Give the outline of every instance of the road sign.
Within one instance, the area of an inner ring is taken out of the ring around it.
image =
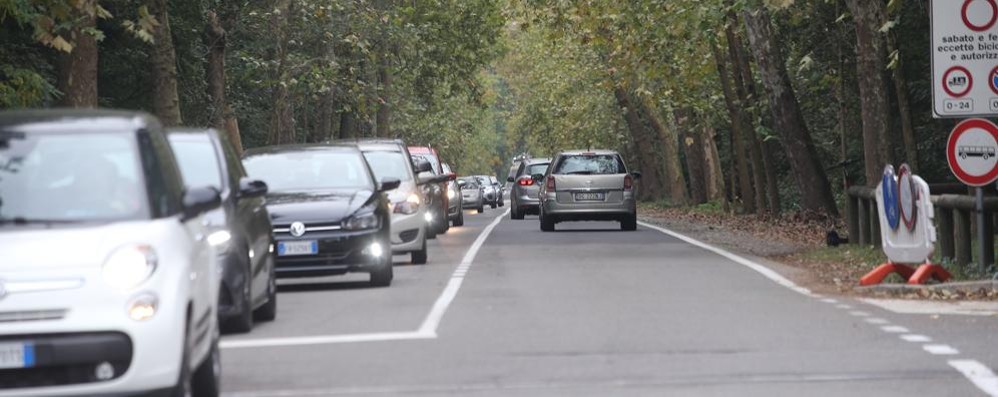
[[[998,115],[998,0],[931,0],[932,38],[933,114],[935,118],[957,118]]]
[[[950,134],[947,145],[947,157],[949,166],[956,177],[963,183],[973,186],[981,186],[989,184],[998,179],[998,126],[991,122],[983,119],[969,119],[963,121],[956,126]]]
[[[913,175],[910,168],[907,164],[902,164],[897,171],[898,176],[897,189],[898,206],[901,220],[905,225],[909,231],[914,230],[917,222],[917,208],[916,201],[918,197],[915,185],[912,178]]]
[[[883,207],[883,213],[888,225],[891,230],[897,230],[900,222],[897,194],[898,190],[894,167],[891,165],[887,165],[884,170],[882,178],[881,188]]]

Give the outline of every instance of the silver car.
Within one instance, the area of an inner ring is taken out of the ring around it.
[[[493,176],[489,176],[489,180],[494,187],[496,191],[496,204],[500,207],[504,207],[505,195],[505,187],[499,181],[497,177]]]
[[[462,208],[469,208],[476,209],[478,213],[483,213],[484,211],[485,200],[483,187],[480,185],[477,177],[467,177],[458,179],[458,184],[461,190],[462,202]]]
[[[488,205],[494,210],[497,206],[499,190],[491,183],[491,181],[488,176],[482,175],[476,175],[475,177],[482,188],[484,197],[485,204]]]
[[[544,177],[550,163],[550,159],[531,159],[521,161],[514,175],[508,178],[508,182],[512,182],[510,192],[511,210],[510,215],[512,219],[523,219],[525,214],[538,214],[540,201],[539,198],[540,183],[544,182]]]
[[[566,221],[601,220],[619,221],[621,230],[630,231],[637,230],[634,180],[641,178],[638,172],[629,173],[621,156],[615,151],[599,150],[601,151],[572,151],[560,153],[553,162],[546,175],[540,190],[540,227],[542,231],[554,231],[556,223]]]

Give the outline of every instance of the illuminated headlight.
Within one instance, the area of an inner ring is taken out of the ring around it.
[[[418,211],[420,202],[421,201],[419,196],[415,194],[410,194],[405,201],[393,204],[393,213],[397,213],[409,215],[414,213]]]
[[[456,194],[454,190],[448,189],[447,195],[449,199],[454,199],[456,196]]]
[[[385,254],[384,253],[384,248],[380,243],[376,242],[373,242],[368,248],[368,254],[374,257],[380,257]]]
[[[129,318],[135,321],[144,321],[153,317],[156,313],[158,306],[158,300],[156,296],[151,294],[142,294],[132,300],[128,306],[127,311]]]
[[[144,245],[127,245],[117,249],[105,260],[102,270],[104,281],[113,288],[125,290],[131,289],[139,285],[150,277],[156,268],[157,264],[157,258],[151,247]]]
[[[344,221],[342,225],[343,229],[348,230],[360,230],[378,228],[379,222],[377,215],[373,213],[368,213],[366,214],[358,214],[351,217]]]
[[[229,247],[229,243],[231,240],[231,233],[227,230],[218,230],[212,233],[207,236],[207,241],[210,245],[214,247],[219,251],[226,251]]]
[[[424,218],[427,223],[433,223],[434,217],[432,212],[428,211],[424,214]]]

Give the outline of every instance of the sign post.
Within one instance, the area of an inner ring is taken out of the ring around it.
[[[998,179],[998,126],[988,120],[980,119],[967,119],[958,124],[951,133],[947,142],[947,159],[950,167],[955,176],[962,182],[968,185],[976,187],[976,200],[975,207],[977,214],[979,249],[979,265],[983,272],[991,263],[991,258],[985,258],[985,231],[984,223],[983,186],[990,185]]]
[[[998,0],[931,0],[933,102],[933,117],[938,118],[953,118],[991,116],[998,115]]]

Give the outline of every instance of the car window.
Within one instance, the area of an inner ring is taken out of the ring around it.
[[[0,218],[78,222],[127,220],[146,218],[150,216],[139,154],[133,134],[119,133],[93,133],[89,134],[33,134],[7,141],[6,145],[0,147]]]
[[[201,139],[192,139],[188,137],[171,137],[170,141],[186,187],[194,187],[212,186],[222,191],[222,177],[220,169],[220,163],[214,147],[206,135]]]
[[[463,179],[466,183],[460,188],[463,190],[475,189],[479,189],[480,187],[477,181],[477,179],[470,178],[468,179]]]
[[[287,192],[332,189],[373,189],[373,183],[363,158],[359,153],[326,151],[295,151],[291,152],[257,154],[249,156],[243,162],[249,176],[263,180],[267,184],[270,191],[278,192],[283,191]]]
[[[246,176],[246,172],[243,166],[240,158],[231,142],[224,133],[218,133],[219,141],[221,143],[225,162],[229,180],[229,185],[235,189],[239,188],[240,179]]]
[[[626,173],[624,165],[619,156],[613,155],[566,155],[561,157],[552,173],[561,175],[566,174],[594,175],[615,174],[619,174]]]
[[[535,163],[537,164],[532,164],[528,166],[528,173],[525,174],[527,175],[543,174],[542,175],[546,174],[547,170],[549,166],[549,163]]]
[[[431,163],[432,170],[431,170],[433,174],[440,175],[442,170],[439,166],[437,158],[435,156],[423,154],[416,154],[411,156],[414,162],[417,163],[421,160]]]
[[[404,182],[412,180],[412,176],[410,171],[406,164],[406,159],[403,153],[395,151],[365,151],[364,156],[378,181],[389,177],[398,179]]]

